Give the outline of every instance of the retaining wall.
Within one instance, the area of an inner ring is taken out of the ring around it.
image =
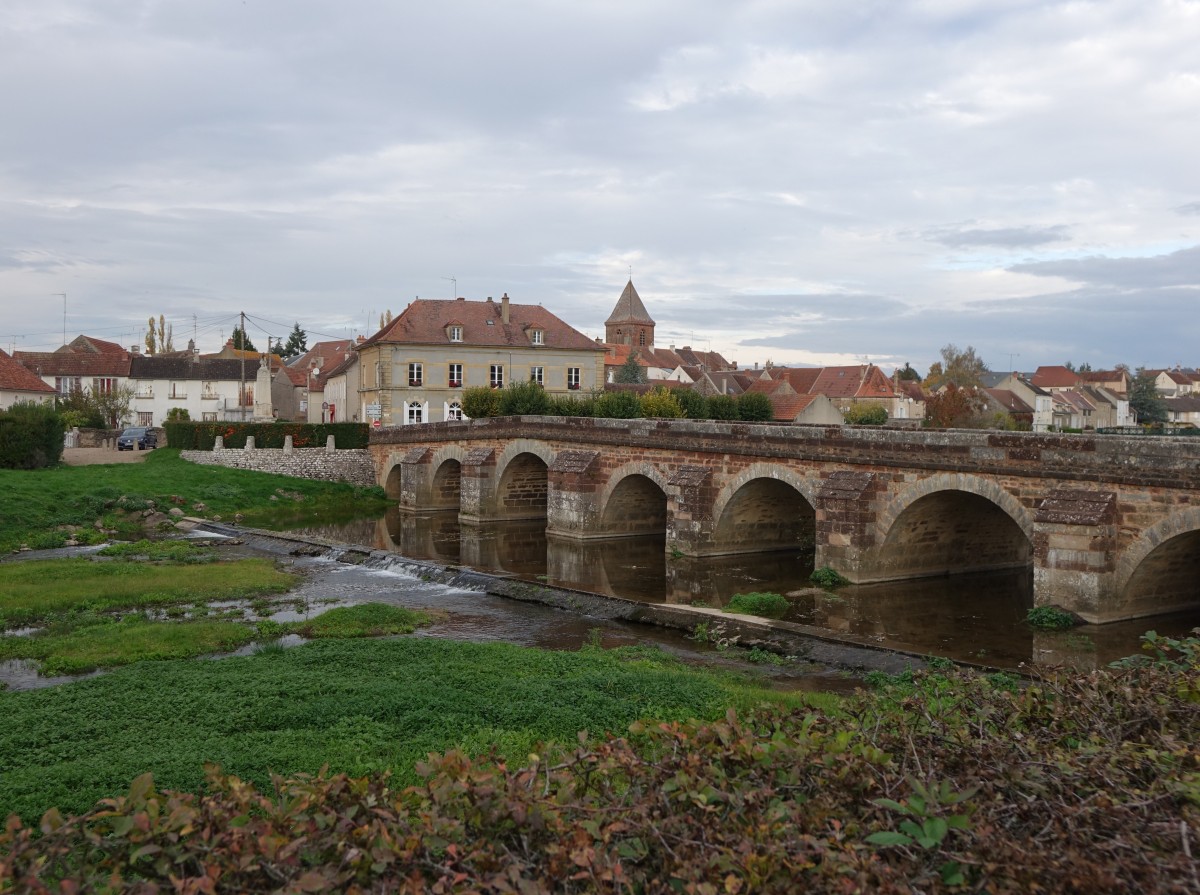
[[[350,449],[331,451],[324,448],[279,449],[239,448],[219,448],[212,451],[181,451],[181,458],[202,465],[216,465],[315,480],[344,482],[364,486],[376,485],[376,471],[369,451],[365,449]]]

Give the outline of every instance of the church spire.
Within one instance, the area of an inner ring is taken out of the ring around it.
[[[606,323],[606,341],[610,343],[635,345],[639,347],[653,347],[655,321],[651,319],[630,278]]]

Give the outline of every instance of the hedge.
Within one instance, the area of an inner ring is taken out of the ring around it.
[[[5,411],[0,411],[0,468],[35,469],[57,464],[61,458],[64,446],[64,423],[59,413],[51,405],[20,402]]]
[[[261,423],[220,422],[166,422],[167,443],[172,447],[196,450],[212,450],[217,436],[223,436],[225,448],[244,448],[248,436],[254,436],[256,448],[283,448],[286,436],[292,436],[294,448],[325,447],[328,436],[333,435],[337,449],[366,448],[369,440],[369,426],[364,423],[338,423],[316,424],[285,422]]]

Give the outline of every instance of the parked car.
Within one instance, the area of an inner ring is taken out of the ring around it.
[[[154,449],[157,445],[157,434],[147,427],[131,427],[126,429],[117,437],[117,450],[133,450]]]

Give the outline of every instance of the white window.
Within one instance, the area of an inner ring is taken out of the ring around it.
[[[567,370],[567,388],[571,390],[576,390],[580,388],[581,376],[580,377],[581,370],[577,367],[569,367]]]
[[[540,346],[544,344],[544,334],[542,330],[536,329],[531,331],[531,344]]]
[[[92,394],[111,394],[114,390],[116,386],[116,380],[111,378],[93,378],[92,383]]]
[[[407,424],[418,424],[424,422],[424,404],[414,401],[407,404]]]
[[[420,363],[408,363],[408,378],[410,386],[421,386],[423,383],[423,365]]]
[[[217,412],[202,412],[202,422],[217,422]]]
[[[169,388],[169,398],[174,399],[185,399],[187,396],[187,383],[183,381],[171,381]]]
[[[448,365],[448,387],[453,388],[459,388],[463,386],[462,364],[452,363]]]
[[[137,412],[137,426],[151,427],[153,424],[153,416],[152,412]]]
[[[533,366],[531,369],[531,373],[530,377],[531,381],[540,385],[544,385],[544,368],[541,366]]]
[[[449,326],[449,338],[451,342],[462,342],[463,338],[463,330],[462,326],[456,325]]]
[[[502,388],[504,384],[504,365],[494,364],[490,366],[490,384],[492,388]]]
[[[219,398],[219,394],[215,386],[215,383],[211,381],[202,382],[202,391],[201,395],[202,399],[211,400]]]
[[[448,405],[446,413],[446,420],[463,420],[462,405],[458,402],[453,402]]]
[[[77,392],[81,390],[81,377],[56,377],[55,383],[56,389],[60,395],[67,395],[73,392]]]

